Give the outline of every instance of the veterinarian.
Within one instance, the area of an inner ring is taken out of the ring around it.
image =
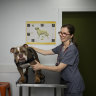
[[[64,92],[64,96],[83,96],[84,87],[84,83],[81,75],[78,68],[79,60],[79,55],[78,50],[75,44],[74,42],[73,44],[73,39],[75,30],[74,26],[70,24],[66,24],[61,27],[61,31],[57,33],[61,36],[60,37],[62,44],[61,44],[55,48],[51,50],[44,50],[32,47],[33,48],[38,52],[45,55],[49,55],[58,54],[56,66],[49,66],[43,65],[36,61],[37,63],[37,64],[32,66],[33,70],[45,69],[48,70],[56,71],[61,73],[61,84],[67,84],[68,88],[65,88]]]

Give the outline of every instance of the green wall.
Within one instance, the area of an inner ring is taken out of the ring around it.
[[[85,88],[84,95],[85,96],[96,96],[96,12],[63,12],[62,19],[63,17],[62,24],[72,24],[74,25],[76,30],[75,33],[76,31],[75,35],[75,39],[78,44],[78,47],[80,55],[80,59],[79,68],[84,80],[86,89]]]

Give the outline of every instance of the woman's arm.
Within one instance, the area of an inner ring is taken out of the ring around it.
[[[33,47],[32,47],[35,51],[41,54],[46,55],[53,55],[55,53],[51,50],[45,50]]]
[[[37,70],[44,69],[53,71],[60,72],[67,66],[67,64],[61,63],[57,66],[49,66],[43,65],[36,61],[37,64],[35,65],[31,65],[33,69],[33,70]]]

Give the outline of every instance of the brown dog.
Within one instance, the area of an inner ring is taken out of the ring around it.
[[[14,55],[14,60],[17,66],[17,68],[21,76],[19,80],[19,83],[25,83],[27,78],[24,77],[27,76],[28,76],[28,67],[30,67],[30,65],[36,64],[35,60],[38,60],[36,61],[40,62],[38,58],[38,56],[36,52],[33,48],[27,46],[29,45],[25,44],[22,46],[18,47],[14,47],[10,49],[10,53],[11,51]],[[35,76],[35,79],[34,83],[41,83],[41,79],[42,80],[46,79],[43,77],[45,77],[41,72],[41,70],[36,71],[34,72]],[[26,69],[25,73],[24,71],[23,73],[23,69]]]

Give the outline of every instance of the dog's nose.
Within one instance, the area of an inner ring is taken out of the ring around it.
[[[19,57],[22,58],[23,56],[23,54],[19,54]]]

